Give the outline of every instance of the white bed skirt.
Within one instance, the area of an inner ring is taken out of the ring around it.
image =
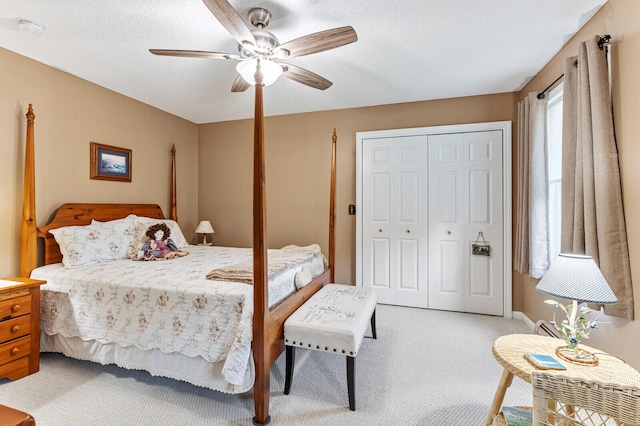
[[[84,341],[78,337],[66,338],[58,334],[50,336],[41,331],[41,352],[51,352],[60,353],[71,358],[95,362],[105,365],[114,364],[122,368],[147,371],[153,376],[159,376],[183,381],[199,386],[226,393],[237,394],[246,392],[252,389],[255,375],[253,360],[249,361],[242,385],[233,385],[225,381],[222,377],[221,371],[225,360],[215,363],[208,362],[201,357],[189,357],[176,353],[164,353],[156,349],[150,350],[142,350],[134,346],[122,347],[113,343],[103,344],[94,340]]]

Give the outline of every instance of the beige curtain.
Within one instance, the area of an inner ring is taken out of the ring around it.
[[[561,252],[582,253],[593,257],[620,303],[604,306],[605,314],[633,319],[633,296],[617,149],[614,132],[612,108],[609,85],[606,54],[597,44],[601,37],[597,36],[591,40],[580,44],[578,57],[568,58],[565,65],[564,98],[563,102],[562,229]]]
[[[535,278],[541,278],[549,267],[548,195],[547,148],[546,117],[547,113],[547,99],[538,99],[536,93],[529,93],[527,97],[518,104],[518,190],[515,245],[514,269],[523,274],[528,274]]]

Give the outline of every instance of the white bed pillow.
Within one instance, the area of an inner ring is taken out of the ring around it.
[[[113,227],[113,232],[117,232],[122,234],[123,244],[125,244],[125,252],[123,258],[130,258],[129,253],[130,253],[137,249],[137,241],[136,243],[138,224],[137,220],[137,215],[131,214],[126,217],[121,219],[116,219],[109,221],[103,222],[95,220],[92,220],[91,224],[101,224],[106,227]]]
[[[132,259],[138,257],[138,253],[144,244],[148,239],[146,233],[149,227],[157,223],[164,223],[170,228],[170,237],[179,249],[186,248],[189,244],[182,232],[177,222],[169,219],[157,219],[146,217],[136,216],[136,229],[133,243],[128,251],[127,256]]]
[[[60,248],[63,258],[63,264],[68,267],[105,262],[128,258],[128,249],[132,242],[136,228],[132,218],[104,222],[93,222],[89,225],[83,226],[70,226],[54,229],[49,231],[54,237]]]

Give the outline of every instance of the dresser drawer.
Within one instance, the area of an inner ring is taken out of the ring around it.
[[[23,316],[15,318],[10,319],[0,322],[0,342],[2,343],[30,334],[30,325],[31,315],[23,315]]]
[[[14,380],[25,376],[29,374],[29,357],[24,357],[0,366],[0,378],[8,378]]]
[[[30,349],[30,336],[26,336],[11,341],[6,343],[0,344],[0,366],[7,363],[29,355]]]
[[[6,318],[15,317],[27,314],[31,312],[31,296],[29,295],[14,298],[0,301],[0,320]]]

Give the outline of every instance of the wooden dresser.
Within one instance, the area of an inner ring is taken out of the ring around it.
[[[47,281],[16,277],[0,278],[0,378],[7,378],[15,380],[39,371],[40,339],[40,286]]]

